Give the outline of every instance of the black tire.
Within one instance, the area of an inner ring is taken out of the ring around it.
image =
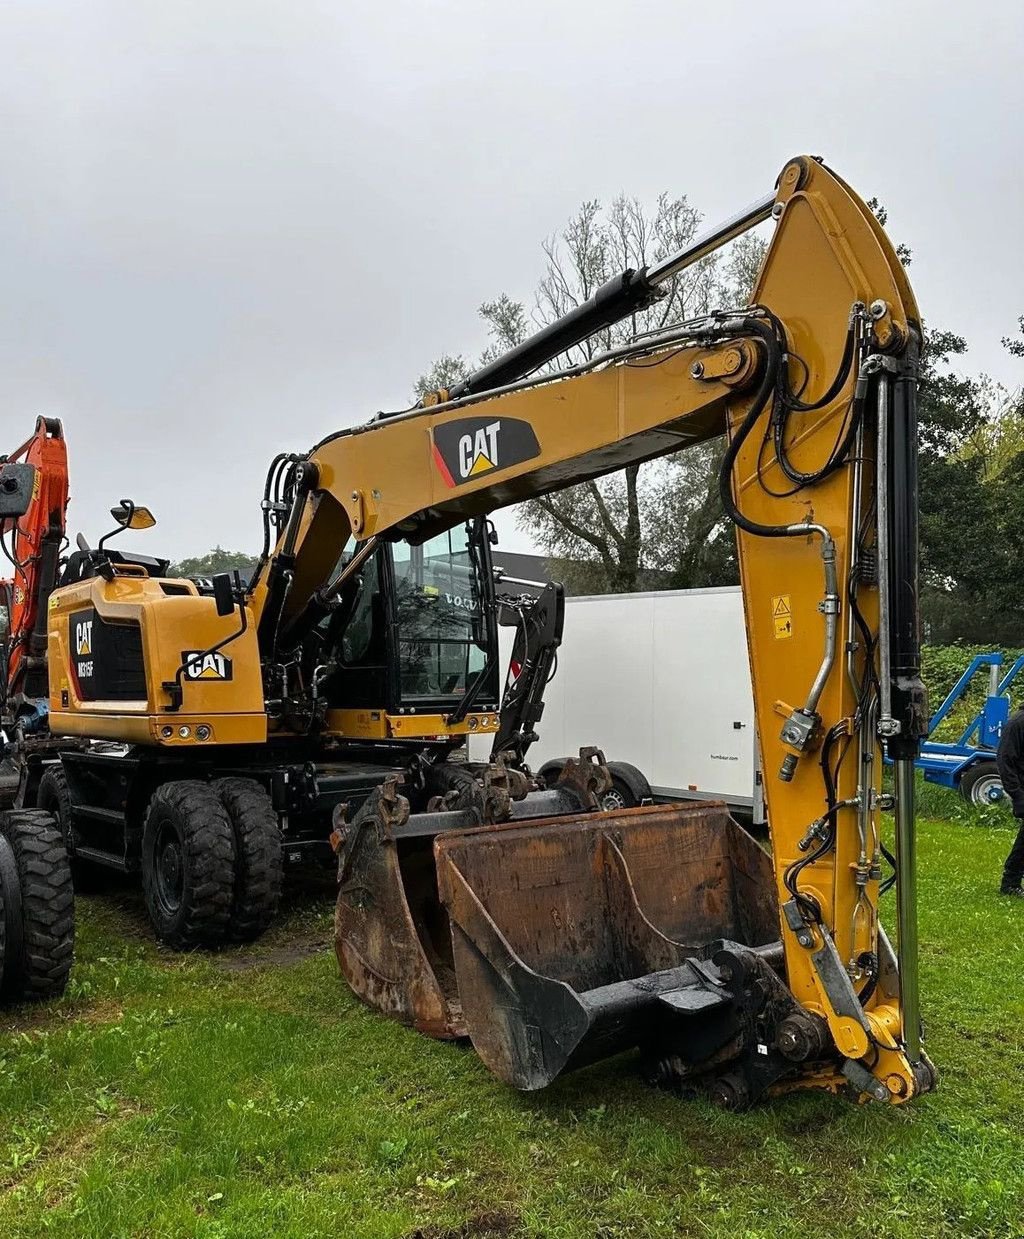
[[[0,830],[9,849],[7,860],[13,863],[18,888],[14,889],[10,864],[0,863],[3,874],[6,940],[1,996],[6,1001],[39,1001],[60,996],[64,991],[72,964],[74,947],[74,900],[69,862],[59,826],[53,815],[38,809],[10,810],[0,815]]]
[[[633,791],[623,779],[616,775],[612,775],[612,787],[602,794],[600,798],[600,808],[605,811],[636,807],[640,802]]]
[[[270,798],[263,786],[253,779],[234,777],[217,780],[214,786],[233,826],[235,849],[235,874],[233,899],[227,935],[230,940],[240,942],[255,940],[268,928],[277,913],[283,882],[283,864],[280,826]]]
[[[61,764],[47,767],[40,781],[36,796],[37,807],[51,813],[58,821],[69,858],[74,889],[79,893],[94,893],[107,889],[113,873],[107,866],[78,857],[75,853],[75,844],[71,823],[71,800],[66,775]]]
[[[225,940],[230,923],[235,879],[235,847],[233,826],[216,790],[206,782],[183,780],[163,784],[154,792],[146,812],[142,846],[142,871],[144,896],[150,919],[159,941],[178,949],[218,946]]]
[[[6,918],[6,906],[5,887],[2,870],[0,870],[0,997],[2,997],[7,949]]]
[[[36,797],[36,807],[52,814],[58,822],[69,856],[73,855],[74,843],[71,828],[71,800],[66,777],[60,764],[47,767],[40,781]]]
[[[472,772],[463,766],[455,763],[441,762],[432,766],[426,774],[426,792],[429,799],[439,795],[448,801],[448,808],[452,810],[479,809],[482,805],[482,789]]]
[[[964,800],[977,807],[983,807],[1002,802],[1006,797],[996,761],[978,761],[962,775],[959,784],[959,791]]]

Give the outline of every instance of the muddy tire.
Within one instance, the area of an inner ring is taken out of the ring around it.
[[[167,945],[183,950],[220,945],[226,938],[230,923],[235,883],[235,841],[231,821],[214,787],[201,781],[183,780],[164,784],[155,791],[147,808],[142,840],[142,877],[147,911],[158,939]]]
[[[219,780],[213,785],[230,819],[234,834],[235,854],[234,892],[227,934],[229,940],[238,942],[251,941],[260,936],[274,920],[280,900],[283,880],[283,864],[280,826],[270,798],[261,784],[249,778],[232,777]]]
[[[4,889],[5,950],[0,995],[5,1001],[39,1001],[60,996],[65,988],[72,963],[74,946],[74,899],[68,857],[58,823],[51,814],[39,809],[10,810],[0,815],[0,884]]]

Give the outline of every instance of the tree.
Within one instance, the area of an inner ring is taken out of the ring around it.
[[[927,332],[920,393],[921,448],[919,457],[922,578],[922,611],[927,637],[934,642],[965,641],[987,645],[1024,645],[1024,622],[1020,602],[1024,589],[1024,427],[1020,393],[1012,393],[985,377],[964,376],[953,369],[954,360],[967,351],[964,339],[950,332]]]
[[[218,545],[205,555],[196,557],[186,558],[171,565],[169,571],[172,576],[187,577],[210,577],[218,573],[232,571],[236,569],[243,573],[252,571],[258,562],[256,556],[240,551],[229,551]]]
[[[469,375],[470,367],[461,355],[444,354],[422,375],[418,378],[414,386],[415,397],[419,399],[431,392],[449,388]]]
[[[1018,357],[1024,357],[1024,338],[1008,337],[1003,337],[1002,342],[1003,346],[1007,348],[1011,355]],[[1024,337],[1024,314],[1018,318],[1018,333]]]
[[[630,591],[656,580],[666,585],[691,586],[735,580],[733,541],[721,510],[716,479],[722,447],[707,445],[549,495],[522,505],[518,519],[554,561],[555,569],[573,592]],[[619,195],[606,210],[598,200],[585,201],[560,234],[543,242],[544,268],[530,314],[523,303],[503,294],[479,307],[490,336],[481,363],[520,343],[533,330],[556,319],[588,299],[605,282],[626,268],[642,269],[690,243],[702,218],[686,199],[662,193],[650,211],[638,198]],[[663,299],[573,347],[546,367],[550,370],[592,359],[598,352],[722,305],[745,303],[764,254],[764,242],[750,234],[734,244],[729,253],[710,256],[674,277]],[[415,390],[419,396],[464,377],[467,367],[463,357],[443,357],[418,381]]]

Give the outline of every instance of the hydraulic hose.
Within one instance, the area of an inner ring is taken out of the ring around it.
[[[821,538],[821,554],[825,579],[825,594],[822,608],[825,618],[825,638],[822,662],[802,708],[795,709],[783,727],[782,740],[797,750],[786,754],[779,772],[780,779],[786,783],[792,780],[801,752],[806,748],[818,724],[817,707],[827,679],[834,666],[838,640],[839,598],[835,541],[826,527],[808,522],[773,526],[754,521],[741,512],[733,494],[733,471],[739,452],[763,413],[776,384],[782,357],[779,343],[771,327],[754,317],[744,323],[744,328],[759,336],[765,345],[767,364],[748,413],[729,443],[723,458],[719,481],[723,508],[737,526],[755,537],[795,537],[816,534]],[[834,380],[830,387],[841,390]]]

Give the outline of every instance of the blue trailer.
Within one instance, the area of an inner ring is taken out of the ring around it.
[[[1018,656],[1004,676],[1002,654],[998,651],[976,655],[930,720],[929,738],[922,743],[921,754],[916,763],[926,780],[956,790],[970,803],[982,806],[1000,802],[1004,794],[995,758],[1002,727],[1010,713],[1009,690],[1024,666],[1024,655]],[[988,668],[989,690],[982,708],[956,741],[946,742],[931,739],[937,729],[967,692],[976,674],[984,668]]]

